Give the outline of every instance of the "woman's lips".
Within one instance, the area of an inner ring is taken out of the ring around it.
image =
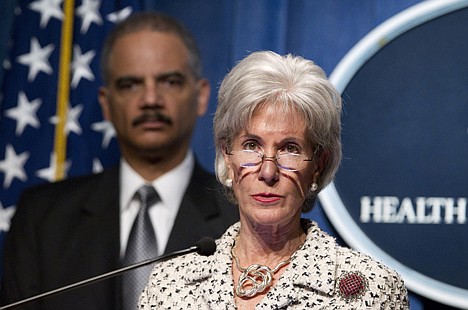
[[[282,196],[274,194],[260,193],[252,195],[252,196],[255,200],[264,203],[271,203],[279,201],[282,197]]]

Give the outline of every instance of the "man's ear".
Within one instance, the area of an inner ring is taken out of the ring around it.
[[[197,82],[198,84],[198,117],[203,116],[206,112],[208,108],[211,90],[210,82],[206,79],[201,79]]]
[[[108,94],[108,90],[106,87],[102,86],[101,86],[98,91],[98,100],[101,107],[102,112],[103,116],[107,121],[111,121],[111,115],[109,103]]]

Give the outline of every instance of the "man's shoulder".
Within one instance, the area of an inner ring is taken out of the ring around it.
[[[113,167],[105,170],[99,173],[71,177],[60,181],[35,185],[26,189],[21,193],[20,200],[29,199],[38,199],[42,197],[48,197],[52,199],[55,197],[65,195],[71,195],[76,192],[82,192],[88,190],[97,190],[100,183],[114,180],[118,183],[118,177],[119,173],[117,167]]]
[[[211,183],[215,184],[218,183],[215,175],[211,172],[204,168],[198,161],[199,160],[195,160],[195,162],[191,179],[192,183],[194,181],[200,182]]]
[[[203,200],[207,202],[211,199],[213,199],[213,204],[216,200],[218,204],[220,199],[224,203],[224,196],[223,189],[221,185],[214,174],[203,167],[196,161],[193,170],[191,178],[186,193],[193,198],[198,200],[199,199]]]

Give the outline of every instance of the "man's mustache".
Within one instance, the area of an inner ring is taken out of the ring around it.
[[[163,114],[158,111],[146,111],[145,113],[133,120],[132,125],[135,126],[148,121],[157,121],[164,122],[170,125],[172,122],[171,118]]]

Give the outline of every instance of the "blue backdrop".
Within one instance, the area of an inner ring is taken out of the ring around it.
[[[182,21],[194,34],[200,46],[204,62],[204,71],[212,84],[212,94],[209,112],[198,123],[193,142],[193,147],[202,164],[209,170],[213,170],[214,149],[211,132],[212,118],[216,105],[216,95],[220,81],[233,65],[252,51],[269,49],[281,53],[292,53],[314,60],[329,75],[347,52],[369,32],[387,19],[421,1],[422,0],[326,0],[200,0],[147,0],[139,1],[142,8],[164,12]],[[12,0],[2,0],[0,35],[0,56],[2,60],[6,54],[16,2]],[[328,220],[320,204],[310,214],[323,228],[339,238],[333,227]],[[412,294],[412,309],[443,309],[443,306]],[[0,160],[4,157],[0,152]]]

